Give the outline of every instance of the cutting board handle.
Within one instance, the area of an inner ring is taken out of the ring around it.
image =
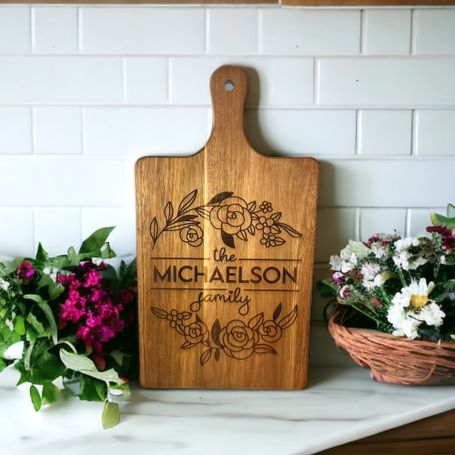
[[[246,72],[241,68],[236,66],[226,65],[219,68],[212,74],[210,82],[213,108],[213,122],[212,131],[206,147],[210,148],[211,144],[219,144],[221,140],[225,144],[235,147],[236,145],[241,146],[248,142],[244,130],[244,110],[247,93],[247,79]]]

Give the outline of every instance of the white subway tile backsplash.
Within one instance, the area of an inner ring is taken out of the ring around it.
[[[81,108],[77,107],[43,107],[34,109],[34,152],[37,154],[80,154],[82,151],[81,145],[82,135],[82,115]]]
[[[48,253],[53,256],[64,254],[71,245],[78,251],[81,243],[81,216],[80,209],[76,208],[38,208],[34,210],[35,232],[35,250],[40,242]]]
[[[122,64],[121,59],[109,58],[69,57],[0,57],[0,104],[82,104],[105,103],[121,103],[123,99]]]
[[[430,213],[439,213],[445,215],[446,213],[446,207],[442,208],[438,208],[412,209],[409,212],[409,235],[414,236],[420,236],[429,235],[426,231],[426,227],[430,226],[432,225],[430,217]]]
[[[41,6],[33,8],[34,34],[34,52],[38,53],[53,54],[74,53],[78,51],[77,12],[77,7],[64,7]]]
[[[126,91],[126,102],[132,104],[165,104],[168,100],[168,60],[165,58],[126,58],[125,63]]]
[[[335,111],[327,110],[315,110],[251,109],[247,111],[246,124],[246,130],[251,143],[260,151],[294,155],[315,155],[352,156],[355,152],[356,111],[339,110]]]
[[[359,112],[358,123],[358,148],[359,154],[366,155],[409,155],[411,151],[412,111],[408,110],[398,110],[394,111],[380,110],[363,110]]]
[[[208,36],[208,52],[214,54],[253,54],[258,52],[258,31],[257,27],[258,19],[258,13],[256,9],[234,8],[222,9],[208,9],[208,16],[207,32]]]
[[[317,285],[318,281],[327,279],[331,277],[333,273],[330,269],[330,264],[324,264],[320,263],[316,264],[315,263],[313,281],[314,282],[312,298],[312,302],[311,321],[324,321],[324,308],[328,301],[326,298],[322,297],[317,289]],[[338,250],[331,253],[334,254],[338,254]],[[328,261],[328,257],[326,260]]]
[[[192,54],[203,53],[205,49],[205,17],[204,10],[199,8],[115,7],[108,8],[100,7],[81,8],[82,52],[93,54]]]
[[[414,13],[414,51],[416,54],[439,55],[451,55],[455,54],[455,9],[451,9],[417,10]]]
[[[271,9],[261,9],[262,19],[261,23],[262,27],[261,33],[262,39],[261,48],[263,53],[272,54],[299,55],[323,55],[358,54],[360,50],[360,31],[361,19],[359,11],[351,10],[325,11],[293,9]]]
[[[28,53],[31,49],[30,13],[30,8],[27,6],[0,6],[0,54],[23,53]]]
[[[311,366],[328,366],[351,367],[355,366],[352,360],[346,352],[338,348],[333,340],[324,324],[313,323],[311,327],[311,335],[309,361]]]
[[[411,46],[411,10],[365,10],[363,16],[362,39],[362,52],[366,54],[399,55],[409,54]]]
[[[132,255],[136,255],[135,216],[135,211],[131,208],[104,208],[100,209],[86,208],[82,208],[82,235],[85,239],[96,230],[102,227],[115,226],[114,230],[110,235],[108,240],[118,256]]]
[[[365,241],[373,235],[375,234],[382,233],[390,234],[395,231],[402,236],[406,235],[405,229],[406,209],[361,209],[360,214],[360,240]]]
[[[415,112],[414,141],[415,153],[419,155],[455,155],[455,110],[423,110]]]
[[[412,59],[384,58],[360,58],[354,59],[332,58],[323,58],[318,61],[317,102],[322,105],[366,105],[370,106],[437,105],[446,106],[455,104],[455,59],[444,59],[416,58]]]
[[[323,207],[331,206],[374,207],[429,207],[441,205],[453,200],[454,193],[453,186],[453,170],[455,166],[455,159],[443,159],[435,160],[410,158],[404,159],[382,160],[378,159],[361,160],[357,159],[345,160],[320,161],[321,172],[319,205]],[[430,184],[431,191],[427,190]]]
[[[95,159],[76,157],[55,158],[34,156],[25,158],[21,157],[1,157],[0,200],[0,206],[19,207],[48,207],[52,206],[67,207],[81,206],[96,207],[123,206],[126,199],[126,183],[127,179],[125,163],[121,160],[115,159]]]
[[[31,257],[34,253],[34,232],[33,211],[31,208],[17,207],[0,207],[0,259],[2,256],[23,257]]]
[[[166,107],[164,108],[88,108],[84,114],[84,153],[91,155],[122,155],[132,157],[137,157],[149,154],[166,154],[171,153],[182,154],[193,153],[199,150],[205,143],[208,137],[207,126],[207,108],[188,108]]]
[[[0,154],[26,154],[31,153],[32,149],[31,112],[31,108],[17,107],[0,108]]]
[[[255,106],[259,104],[270,105],[307,105],[313,103],[313,60],[308,58],[279,58],[273,59],[234,57],[225,57],[221,58],[176,58],[171,60],[171,103],[180,104],[211,104],[209,84],[211,73],[223,64],[231,64],[243,66],[248,73],[250,83],[247,104]]]
[[[316,262],[328,262],[331,255],[339,254],[340,250],[345,247],[350,239],[357,240],[356,209],[352,208],[320,208],[318,211],[318,218],[316,250]]]

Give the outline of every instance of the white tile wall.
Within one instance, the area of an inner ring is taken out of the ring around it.
[[[413,46],[415,54],[441,55],[446,54],[453,55],[455,52],[455,9],[438,9],[436,10],[416,10],[414,13],[414,29]]]
[[[415,153],[421,155],[455,155],[455,110],[420,110],[415,112],[414,130],[415,134]]]
[[[398,110],[394,111],[384,110],[360,110],[358,118],[358,153],[364,155],[389,155],[393,156],[400,155],[409,155],[411,151],[412,121],[412,110]]]
[[[150,6],[0,5],[0,255],[32,255],[39,239],[54,254],[104,225],[118,225],[112,237],[113,247],[121,254],[135,253],[135,234],[133,167],[136,157],[146,154],[187,154],[198,150],[208,137],[211,118],[208,82],[211,72],[225,62],[246,67],[250,81],[246,129],[253,146],[266,152],[300,156],[315,155],[321,163],[321,177],[316,279],[328,276],[327,257],[340,249],[349,238],[367,238],[371,233],[395,228],[415,235],[424,232],[430,210],[441,210],[450,201],[455,202],[453,175],[455,160],[455,8],[358,9],[255,7]],[[322,299],[313,299],[312,363],[351,363],[332,346],[322,325]]]
[[[32,9],[33,25],[35,34],[34,37],[34,51],[37,53],[60,54],[77,52],[78,46],[77,23],[77,7],[46,7],[40,6]]]
[[[6,6],[0,5],[0,54],[7,54],[29,52],[31,48],[30,12],[30,8],[27,6]]]
[[[363,21],[362,51],[366,54],[377,55],[404,55],[409,54],[411,43],[411,10],[371,10],[364,12]]]

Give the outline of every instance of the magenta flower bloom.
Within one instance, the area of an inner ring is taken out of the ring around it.
[[[344,274],[340,272],[335,272],[332,276],[332,281],[339,285],[343,282]]]
[[[36,271],[31,262],[27,261],[23,261],[18,267],[16,272],[18,277],[23,280],[30,280],[36,273]]]

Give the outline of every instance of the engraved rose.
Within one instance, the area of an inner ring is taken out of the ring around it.
[[[203,232],[201,228],[196,225],[192,225],[194,226],[185,227],[180,230],[180,237],[183,242],[187,243],[191,246],[196,247],[201,245],[203,241]]]
[[[233,196],[235,197],[229,197],[220,202],[219,206],[213,207],[210,212],[210,223],[217,229],[219,229],[228,234],[233,235],[237,234],[241,231],[247,230],[251,225],[252,221],[252,217],[247,205],[246,201],[241,198]]]
[[[243,321],[237,320],[233,320],[225,327],[220,332],[219,339],[225,353],[229,356],[241,360],[250,357],[254,351],[254,348],[258,341],[259,337],[256,331],[246,325]]]
[[[259,326],[258,331],[260,335],[264,340],[264,341],[271,342],[277,341],[281,337],[282,333],[282,329],[275,321],[271,320],[267,320]]]
[[[190,324],[184,327],[184,332],[185,340],[191,344],[195,344],[202,343],[207,341],[209,337],[209,333],[207,328],[205,324],[201,321],[197,321]]]

